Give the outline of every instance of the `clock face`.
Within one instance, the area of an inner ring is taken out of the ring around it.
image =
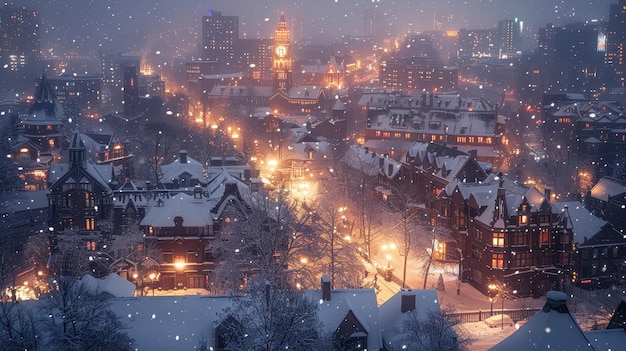
[[[281,45],[276,48],[276,52],[277,56],[282,57],[286,56],[287,52],[287,48],[284,46]]]

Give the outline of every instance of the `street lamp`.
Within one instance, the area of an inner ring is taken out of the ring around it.
[[[153,293],[153,297],[155,293],[154,290],[155,290],[154,283],[154,279],[156,278],[156,274],[154,272],[149,274],[149,278],[151,279],[152,283]]]
[[[386,256],[387,262],[387,268],[389,269],[391,268],[390,264],[391,256],[392,258],[391,254],[387,254]]]
[[[490,303],[490,316],[493,316],[493,303],[497,294],[497,286],[494,284],[492,283],[488,285],[488,295]]]

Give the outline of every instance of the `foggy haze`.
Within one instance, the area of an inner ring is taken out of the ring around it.
[[[240,17],[240,32],[242,37],[253,38],[271,38],[280,12],[285,12],[295,41],[329,42],[344,35],[363,35],[363,13],[378,6],[383,19],[379,26],[384,32],[395,34],[433,30],[436,21],[442,30],[465,28],[475,29],[496,27],[498,20],[518,18],[524,21],[527,35],[534,35],[537,29],[548,23],[560,24],[595,19],[607,19],[609,0],[458,0],[436,1],[388,0],[342,0],[292,1],[287,4],[283,1],[273,0],[215,0],[209,1],[189,0],[133,1],[109,0],[69,1],[63,0],[38,1],[27,0],[14,2],[40,12],[41,22],[42,49],[45,53],[61,55],[68,51],[87,56],[99,51],[104,53],[149,50],[173,51],[172,56],[195,56],[197,52],[200,19],[212,10]]]

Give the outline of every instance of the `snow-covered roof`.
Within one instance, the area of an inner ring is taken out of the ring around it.
[[[190,174],[191,178],[206,184],[206,180],[204,176],[204,168],[202,164],[187,155],[185,150],[180,152],[180,156],[167,165],[162,165],[161,168],[162,173],[161,180],[164,183],[171,183],[173,179],[178,179],[179,176],[185,173]]]
[[[402,307],[403,299],[414,299],[414,303],[410,306],[415,308],[415,312],[420,319],[427,319],[430,313],[440,311],[440,306],[436,290],[431,289],[425,290],[402,290],[394,295],[379,307],[380,321],[380,326],[382,331],[382,335],[385,345],[390,345],[402,338],[402,327],[407,319],[408,311],[402,311]]]
[[[359,321],[367,330],[367,334],[368,338],[367,343],[367,350],[381,350],[383,346],[379,320],[379,311],[376,298],[376,293],[374,289],[340,289],[331,291],[329,300],[323,300],[321,290],[311,290],[305,291],[306,296],[314,301],[318,301],[318,315],[323,327],[327,333],[334,333],[342,322],[350,310]]]
[[[109,294],[114,297],[133,297],[136,287],[133,283],[125,279],[114,273],[112,273],[104,278],[100,279],[94,277],[88,274],[83,276],[81,279],[81,283],[92,291],[96,293],[104,292]]]
[[[226,296],[157,296],[154,297],[118,298],[110,300],[110,307],[122,320],[128,328],[127,333],[136,341],[136,351],[161,350],[195,350],[202,339],[207,339],[209,345],[216,345],[214,332],[223,309],[232,305],[232,300]]]
[[[567,296],[564,292],[556,291],[550,291],[547,295],[547,301],[543,309],[531,318],[510,336],[489,350],[501,350],[512,351],[519,350],[594,350],[590,342],[580,328],[574,317],[571,315],[566,306]]]
[[[594,330],[588,331],[584,333],[587,339],[588,339],[595,350],[619,350],[626,345],[626,331],[622,328],[617,329],[612,329]]]
[[[381,154],[377,154],[376,152],[372,152],[365,148],[361,147],[358,145],[352,145],[347,151],[343,157],[342,161],[352,168],[372,177],[378,175],[379,171],[379,159],[383,157]]]
[[[24,124],[31,125],[63,125],[65,116],[64,110],[55,93],[54,90],[48,81],[45,75],[42,75],[35,95],[33,104],[30,108],[28,114],[24,115],[21,117]]]
[[[37,191],[26,191],[6,192],[0,193],[0,214],[14,214],[18,212],[27,211],[38,209],[47,209],[49,205],[46,190],[41,190]]]
[[[201,227],[213,224],[213,218],[211,211],[216,203],[216,201],[209,201],[204,197],[196,198],[192,195],[188,195],[184,193],[179,193],[171,198],[165,200],[161,199],[156,201],[150,206],[140,224],[141,225],[156,227],[174,227],[174,218],[179,217],[183,218],[182,227]]]
[[[615,196],[621,194],[626,193],[626,182],[615,178],[609,177],[604,177],[599,180],[597,184],[592,187],[591,192],[591,197],[601,200],[605,202],[608,202],[610,196]]]
[[[569,215],[569,220],[568,229],[570,225],[574,235],[572,241],[575,243],[583,243],[585,238],[590,238],[597,233],[600,232],[607,222],[594,215],[586,209],[582,203],[574,201],[570,202],[558,202],[553,205],[561,212],[565,212],[566,210]]]

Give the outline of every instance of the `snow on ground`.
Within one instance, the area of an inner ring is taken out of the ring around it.
[[[467,347],[468,350],[477,351],[482,351],[487,350],[509,336],[518,329],[513,326],[507,325],[495,327],[489,327],[485,321],[470,323],[465,323],[458,326],[458,333],[465,333],[471,340],[470,344]]]

